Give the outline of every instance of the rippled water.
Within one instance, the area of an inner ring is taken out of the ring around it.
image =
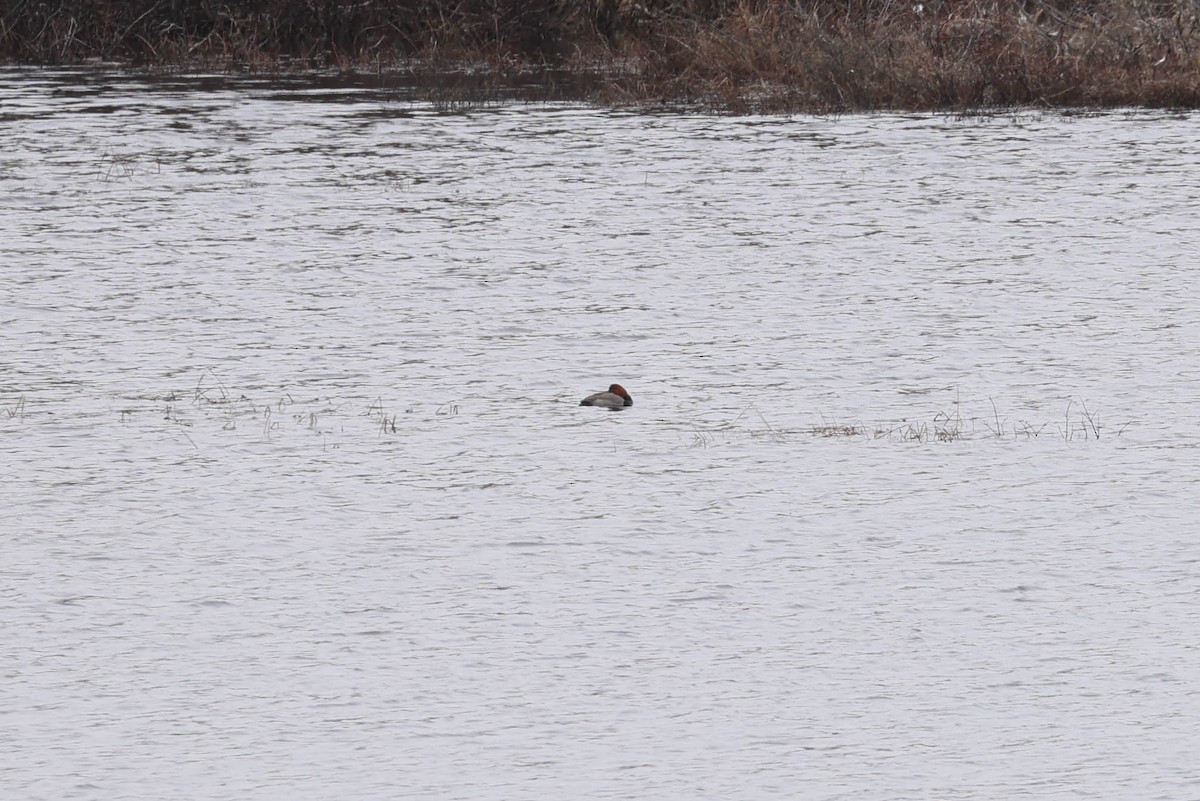
[[[708,118],[515,103],[448,113],[387,92],[348,87],[8,70],[0,75],[0,429],[3,633],[0,644],[0,779],[12,799],[698,799],[1198,798],[1200,430],[1199,118],[1193,114]],[[619,413],[577,407],[578,398],[619,380],[637,404]]]

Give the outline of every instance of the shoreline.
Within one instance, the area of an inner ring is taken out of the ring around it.
[[[484,102],[501,87],[529,76],[556,75],[552,99],[634,107],[678,107],[713,113],[838,113],[862,111],[980,111],[1018,107],[1062,108],[1200,108],[1200,8],[1179,0],[1029,0],[1007,3],[978,0],[897,3],[891,0],[651,0],[639,4],[625,0],[432,0],[404,5],[375,0],[313,4],[274,0],[248,0],[238,6],[179,0],[175,3],[61,0],[57,3],[15,3],[0,16],[0,62],[9,66],[68,66],[95,63],[160,73],[207,71],[276,76],[326,71],[407,75],[428,86],[430,100],[450,104]],[[470,74],[470,82],[447,79]]]

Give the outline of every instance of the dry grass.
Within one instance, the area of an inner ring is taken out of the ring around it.
[[[1013,417],[1001,411],[992,399],[988,399],[989,409],[964,416],[962,402],[957,393],[949,411],[940,410],[919,418],[880,420],[870,424],[859,421],[847,422],[822,418],[821,423],[797,428],[780,428],[772,424],[758,407],[752,405],[727,423],[704,423],[693,419],[687,434],[691,446],[705,447],[746,438],[791,442],[798,438],[842,439],[865,441],[888,441],[923,444],[991,441],[1028,441],[1038,439],[1058,439],[1068,442],[1097,440],[1108,437],[1120,437],[1132,424],[1131,420],[1109,426],[1085,401],[1068,398],[1061,419],[1036,421]]]
[[[991,414],[962,417],[960,402],[955,401],[953,412],[938,411],[925,420],[880,421],[872,426],[824,421],[802,432],[815,437],[830,438],[836,437],[923,443],[944,443],[983,440],[1031,440],[1043,437],[1050,439],[1057,438],[1067,441],[1098,440],[1105,436],[1120,436],[1133,422],[1127,421],[1114,427],[1104,424],[1099,413],[1089,408],[1086,402],[1068,399],[1061,421],[1034,422],[1023,419],[1014,420],[1001,412],[990,398]]]
[[[500,76],[552,65],[605,75],[599,86],[580,84],[577,98],[617,104],[673,104],[718,111],[827,112],[868,109],[959,110],[1034,105],[1081,107],[1114,106],[1193,107],[1200,103],[1200,5],[1194,0],[903,0],[418,0],[412,3],[383,0],[240,0],[236,2],[136,0],[9,0],[0,7],[0,60],[19,63],[65,63],[97,59],[162,68],[250,69],[266,73],[315,68],[381,70],[399,67],[432,74],[466,62]]]
[[[609,89],[615,99],[681,102],[736,111],[842,111],[864,109],[964,109],[1021,106],[1195,106],[1200,98],[1200,21],[1195,3],[1103,0],[1080,2],[899,2],[854,0],[838,3],[735,3],[720,19],[660,19],[626,47],[625,58],[640,66],[636,73],[614,79]]]
[[[25,408],[25,399],[22,395],[13,406],[0,406],[0,410],[7,419],[11,419],[19,417],[23,417]]]
[[[412,3],[389,0],[238,0],[182,0],[170,3],[154,0],[11,0],[0,5],[0,60],[31,63],[66,63],[95,59],[161,67],[245,68],[268,72],[328,67],[355,69],[393,65],[414,58],[450,63],[483,61],[490,64],[547,63],[556,58],[566,36],[577,37],[590,29],[586,5],[554,0],[418,0]]]

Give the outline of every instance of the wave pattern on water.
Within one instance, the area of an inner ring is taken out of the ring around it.
[[[1195,116],[1129,112],[1075,117],[1029,114],[973,120],[898,115],[733,119],[637,115],[566,106],[505,106],[452,115],[370,94],[332,99],[255,83],[209,86],[26,70],[0,73],[0,298],[0,508],[5,509],[0,769],[10,790],[27,799],[280,798],[285,796],[499,798],[1194,798],[1196,520],[1200,515],[1196,342],[1200,342]],[[628,387],[637,405],[618,413],[577,407],[578,399],[615,381]],[[936,437],[953,420],[962,436]]]

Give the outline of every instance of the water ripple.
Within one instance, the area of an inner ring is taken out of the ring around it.
[[[449,115],[384,94],[244,80],[6,69],[0,73],[0,226],[8,262],[0,277],[0,449],[4,456],[6,634],[0,768],[19,797],[272,799],[296,791],[353,798],[762,797],[862,798],[1193,797],[1196,547],[1198,422],[1187,379],[1196,375],[1198,199],[1189,180],[1200,140],[1194,115],[1129,112],[952,119],[920,115],[721,119],[514,104]],[[579,398],[614,381],[629,387],[637,405],[618,414],[577,407]]]

